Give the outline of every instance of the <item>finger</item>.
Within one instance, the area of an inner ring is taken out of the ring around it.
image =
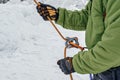
[[[38,13],[42,16],[43,15],[42,12]]]
[[[61,63],[60,67],[61,67],[62,72],[66,73],[67,72],[66,67],[64,63]]]
[[[56,18],[52,18],[52,20],[56,20]]]
[[[48,18],[43,16],[42,17],[46,22],[48,19]]]
[[[50,12],[49,14],[50,16],[54,16],[55,18],[56,13]]]
[[[57,65],[60,65],[60,60],[58,60],[57,63]]]
[[[54,9],[51,7],[47,6],[47,9]]]
[[[52,12],[56,13],[56,11],[54,10],[48,9],[48,12]]]
[[[64,72],[65,76],[66,75],[70,74],[70,72]]]
[[[57,14],[55,13],[50,13],[48,14],[52,17],[53,15],[53,17]]]
[[[42,7],[39,5],[35,7],[38,9]]]
[[[56,10],[56,8],[49,5],[45,8]]]
[[[56,62],[59,64],[61,64],[64,60],[65,59],[61,59]]]

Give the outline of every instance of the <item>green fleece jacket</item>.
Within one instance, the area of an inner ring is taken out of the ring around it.
[[[92,73],[94,74],[102,72],[115,67],[120,66],[120,0],[92,0],[87,4],[86,8],[80,11],[70,11],[63,8],[59,8],[59,17],[57,21],[55,22],[68,29],[76,30],[80,31],[81,30],[85,30],[86,32],[86,44],[88,48],[88,51],[82,51],[77,53],[73,58],[73,65],[76,72],[83,74]]]

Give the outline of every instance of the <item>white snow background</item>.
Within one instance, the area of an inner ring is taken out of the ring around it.
[[[58,34],[49,22],[42,19],[36,11],[36,6],[33,2],[32,0],[26,1],[21,2],[17,0],[13,0],[5,4],[0,4],[0,80],[70,80],[69,75],[64,75],[59,68],[57,64],[57,60],[63,58],[63,50],[65,45],[63,44],[65,43]],[[71,0],[45,0],[41,2],[50,4],[55,6],[56,7],[63,7],[72,10],[79,9],[83,8],[87,1],[85,0],[75,0],[77,1]],[[56,25],[64,36],[67,37],[78,37],[79,39],[80,45],[85,46],[84,37],[84,32],[82,31],[76,31],[64,29],[60,26],[56,24]],[[89,76],[87,75],[83,75],[75,73],[73,73],[73,76],[74,80],[89,80]],[[77,49],[68,49],[67,52],[67,56],[72,56],[76,54],[79,50]]]

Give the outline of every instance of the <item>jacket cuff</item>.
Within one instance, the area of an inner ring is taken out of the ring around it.
[[[82,63],[80,60],[78,60],[80,57],[79,58],[80,54],[79,52],[78,54],[74,55],[73,59],[72,60],[73,67],[76,72],[80,74],[86,74],[84,70],[84,66],[83,68]],[[80,64],[81,62],[81,66]]]
[[[64,17],[65,9],[63,8],[58,8],[58,14],[59,12],[58,17],[58,19],[54,22],[56,23],[63,26],[64,24]]]

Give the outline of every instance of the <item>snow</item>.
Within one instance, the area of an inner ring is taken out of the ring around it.
[[[62,73],[57,64],[56,64],[59,59],[63,58],[64,41],[61,38],[54,29],[51,24],[47,21],[43,21],[43,20],[36,11],[35,7],[36,5],[29,0],[29,2],[26,1],[21,3],[20,2],[16,0],[12,0],[6,4],[0,4],[0,80],[69,80],[69,76]],[[68,37],[73,37],[77,36],[79,39],[80,45],[85,46],[84,37],[84,32],[82,31],[76,31],[63,29],[62,27],[56,24],[56,25],[60,30],[65,37],[70,36]],[[58,1],[55,6],[58,7],[58,3],[61,7],[64,7],[70,9],[76,9],[81,8],[76,6],[78,4],[76,3],[72,4],[73,0],[69,0],[69,4],[71,4],[70,7],[67,3],[68,0],[63,1],[58,0]],[[76,80],[89,80],[89,76],[87,75],[83,75],[75,73],[74,72],[73,77]],[[77,49],[71,49],[67,50],[68,56],[72,56],[76,54],[79,50]],[[53,4],[56,2],[52,0],[45,0],[44,2],[46,3]],[[82,1],[80,2],[86,3],[86,1]],[[79,1],[81,0],[77,0],[75,1]],[[83,7],[83,3],[82,5],[81,7]]]

